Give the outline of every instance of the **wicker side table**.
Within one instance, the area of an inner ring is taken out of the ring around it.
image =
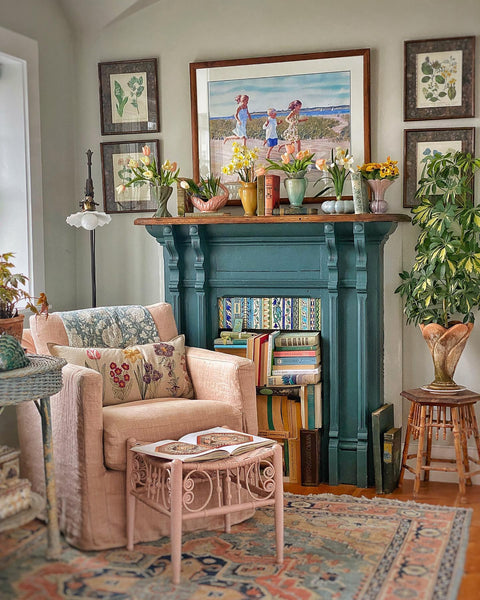
[[[276,444],[272,447],[263,447],[241,455],[224,459],[189,463],[178,460],[166,460],[130,450],[135,444],[135,439],[128,439],[127,444],[126,498],[127,550],[134,550],[135,507],[136,501],[140,501],[170,518],[172,580],[174,584],[180,583],[182,522],[201,516],[223,515],[226,533],[230,532],[232,513],[252,508],[274,505],[276,560],[279,565],[283,562],[284,529],[283,516],[283,484],[282,451],[280,445]],[[202,499],[198,499],[196,491],[203,484],[209,490]]]
[[[48,537],[46,558],[53,559],[59,556],[61,549],[57,510],[57,505],[55,485],[50,404],[50,396],[60,391],[63,385],[62,376],[62,367],[67,363],[64,359],[43,355],[28,355],[30,366],[0,373],[0,411],[6,406],[33,400],[40,414],[42,425],[42,433],[46,487],[47,515],[47,533]]]

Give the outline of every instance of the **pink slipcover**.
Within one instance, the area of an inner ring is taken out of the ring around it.
[[[102,382],[100,374],[90,369],[69,364],[63,368],[64,388],[51,401],[56,480],[60,526],[68,543],[85,550],[124,546],[126,542],[125,519],[125,462],[127,437],[135,437],[143,442],[168,438],[177,439],[188,432],[223,425],[257,434],[254,372],[253,363],[247,359],[213,352],[203,349],[186,347],[187,366],[194,386],[194,399],[156,399],[102,407]],[[23,476],[30,479],[34,491],[44,492],[44,482],[40,418],[33,403],[22,403],[17,409]],[[48,341],[68,346],[68,338],[60,316],[54,313],[46,319],[42,316],[30,318],[30,331],[25,332],[25,346],[31,351],[48,355]],[[151,541],[169,533],[168,520],[140,502],[137,511],[135,541]],[[165,302],[146,307],[155,321],[161,341],[167,341],[178,334],[171,306]],[[220,516],[188,521],[189,530],[221,527],[224,521]],[[237,522],[251,515],[252,510],[237,515]]]

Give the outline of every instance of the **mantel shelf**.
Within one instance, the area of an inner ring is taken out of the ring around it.
[[[407,215],[390,213],[380,214],[364,213],[366,214],[333,214],[304,215],[260,216],[251,217],[239,216],[226,216],[172,217],[156,218],[152,217],[140,218],[135,219],[134,224],[143,226],[150,225],[159,225],[222,224],[273,224],[307,222],[312,223],[316,222],[320,223],[357,222],[408,222],[412,219]]]

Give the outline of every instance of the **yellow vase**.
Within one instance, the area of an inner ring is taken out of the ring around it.
[[[241,187],[239,191],[240,198],[245,212],[245,216],[255,216],[256,212],[257,202],[257,187],[256,182],[241,182]]]

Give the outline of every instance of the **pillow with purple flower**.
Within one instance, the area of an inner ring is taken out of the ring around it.
[[[48,347],[52,355],[64,358],[67,362],[96,370],[103,376],[103,406],[138,400],[169,397],[176,398],[193,398],[193,388],[186,364],[185,347],[185,337],[180,335],[170,341],[131,346],[123,349],[101,348],[77,348],[49,343]]]

